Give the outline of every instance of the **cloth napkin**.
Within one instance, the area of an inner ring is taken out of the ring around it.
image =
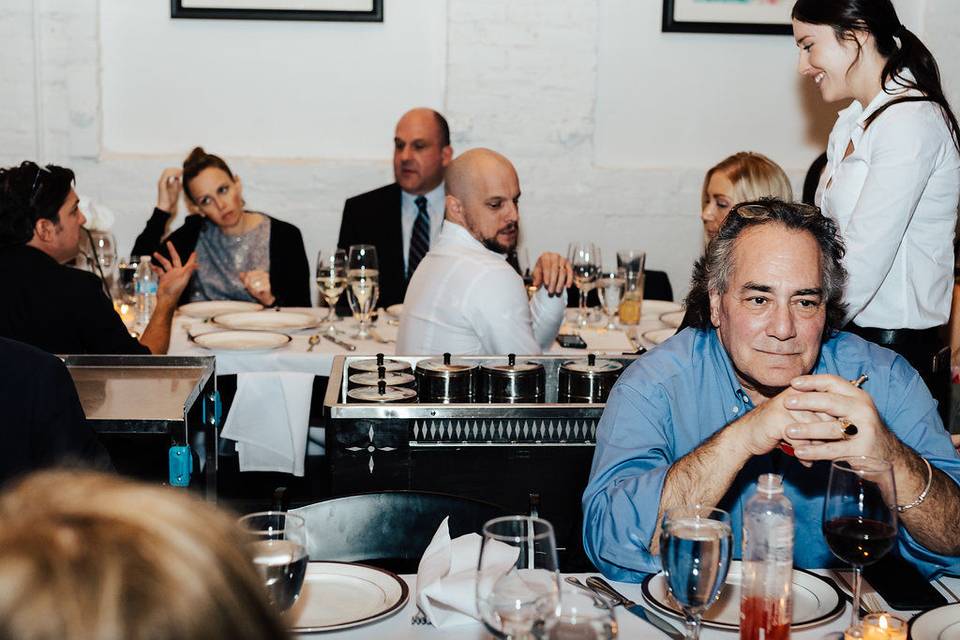
[[[475,533],[466,534],[451,541],[447,517],[443,520],[423,555],[418,568],[416,588],[417,603],[434,626],[442,628],[474,623],[480,620],[476,605],[476,588],[477,568],[482,540],[481,536]],[[492,571],[502,568],[504,574],[515,564],[520,549],[506,544],[494,542],[487,553],[492,553],[491,561],[488,565]]]
[[[222,437],[237,441],[240,471],[274,471],[303,476],[313,378],[313,374],[285,372],[238,373],[237,391],[222,432]]]
[[[589,350],[595,351],[610,352],[619,354],[622,352],[631,352],[635,350],[624,332],[617,330],[613,331],[590,329],[584,328],[579,331],[581,336],[587,344]]]

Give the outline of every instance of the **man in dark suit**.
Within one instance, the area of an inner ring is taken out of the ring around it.
[[[353,244],[373,244],[377,250],[379,266],[379,306],[386,307],[403,301],[410,277],[438,235],[444,216],[444,172],[452,157],[448,124],[442,115],[431,109],[417,108],[405,113],[396,125],[393,162],[395,183],[346,199],[337,246],[346,250]]]

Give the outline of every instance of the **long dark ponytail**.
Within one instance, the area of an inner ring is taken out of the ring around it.
[[[872,114],[865,123],[867,127],[888,108],[896,104],[906,102],[929,101],[939,105],[950,129],[955,144],[960,150],[960,126],[943,92],[938,66],[932,54],[916,35],[902,25],[890,0],[835,0],[827,3],[822,0],[797,0],[792,11],[792,19],[809,24],[827,25],[833,28],[838,40],[852,40],[851,31],[866,31],[873,35],[878,51],[887,60],[881,75],[881,83],[885,91],[890,92],[886,86],[889,80],[902,87],[916,89],[924,96],[902,96],[888,102]],[[904,69],[909,69],[916,81],[911,80],[903,75]]]

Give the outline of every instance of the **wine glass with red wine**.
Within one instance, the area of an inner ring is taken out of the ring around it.
[[[897,536],[896,495],[892,466],[888,461],[861,456],[836,459],[832,464],[824,508],[823,529],[829,548],[840,559],[852,565],[854,573],[854,591],[852,625],[857,625],[859,612],[862,568],[876,562],[893,548]]]

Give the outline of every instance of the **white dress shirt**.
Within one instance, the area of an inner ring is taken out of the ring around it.
[[[900,103],[884,111],[865,131],[864,125],[870,114],[899,95],[921,95],[918,91],[901,89],[894,95],[881,91],[865,109],[856,101],[841,112],[828,140],[828,160],[815,197],[824,214],[834,219],[846,244],[845,264],[849,277],[844,297],[849,306],[847,319],[860,326],[887,329],[923,329],[946,324],[950,315],[954,263],[953,240],[960,197],[960,156],[939,106],[929,101]],[[852,140],[854,151],[844,159],[845,151]]]
[[[505,256],[487,249],[463,227],[447,219],[437,241],[422,261],[412,277],[406,294],[396,347],[397,353],[407,355],[469,354],[502,355],[512,353],[524,355],[539,354],[550,345],[556,336],[564,317],[566,293],[550,297],[542,286],[529,301],[522,279],[506,261]]]
[[[414,224],[419,212],[415,202],[418,196],[401,190],[401,217],[404,267],[405,271],[409,268],[408,264],[410,244]],[[444,186],[442,182],[439,186],[424,195],[427,201],[427,209],[430,220],[430,243],[432,247],[437,240],[444,219],[445,209],[445,201]]]

